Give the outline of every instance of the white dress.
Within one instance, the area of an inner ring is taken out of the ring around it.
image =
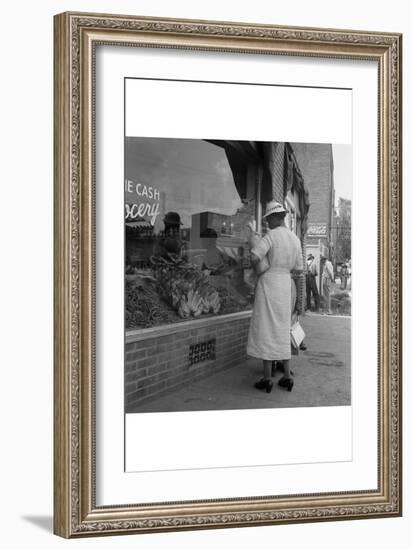
[[[303,270],[303,263],[301,245],[297,236],[284,226],[270,230],[251,250],[261,260],[266,254],[271,267],[259,277],[256,287],[254,303],[248,338],[247,351],[248,355],[265,360],[286,360],[291,358],[290,330],[291,322],[291,270]]]

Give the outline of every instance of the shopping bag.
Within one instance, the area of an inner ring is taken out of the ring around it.
[[[305,333],[298,319],[292,324],[291,328],[291,332],[290,334],[292,347],[298,350],[300,345],[303,341],[305,337]]]

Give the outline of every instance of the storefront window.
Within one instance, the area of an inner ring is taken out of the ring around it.
[[[255,217],[255,202],[253,194],[241,197],[229,164],[224,147],[203,140],[135,138],[126,138],[125,221],[126,328],[144,328],[243,311],[251,308],[254,284],[246,237],[246,224]],[[244,173],[253,179],[253,167],[244,166]],[[248,190],[253,189],[249,181]]]

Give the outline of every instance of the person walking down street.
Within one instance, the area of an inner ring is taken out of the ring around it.
[[[322,271],[322,292],[324,297],[325,303],[325,309],[328,315],[332,315],[331,304],[331,284],[334,279],[334,273],[332,264],[325,256],[321,256],[321,264],[323,268]]]
[[[340,288],[341,290],[345,290],[347,286],[348,272],[348,268],[346,264],[343,264],[341,268],[341,274],[340,272],[341,280],[341,284]]]
[[[314,311],[319,311],[320,300],[317,286],[316,279],[318,272],[314,257],[312,254],[309,254],[307,260],[306,286],[307,309],[310,310],[312,309],[311,304],[312,295],[313,296],[315,307]]]
[[[291,318],[291,271],[303,272],[303,261],[300,241],[295,234],[286,227],[284,219],[287,211],[281,204],[275,201],[270,201],[267,205],[264,217],[267,221],[270,230],[259,241],[254,233],[252,224],[248,225],[249,232],[248,239],[251,245],[251,262],[256,268],[257,272],[261,272],[256,286],[254,302],[248,337],[247,352],[250,356],[261,359],[263,363],[263,377],[254,386],[269,393],[273,386],[272,377],[272,361],[282,361],[284,366],[284,374],[277,384],[291,392],[294,382],[290,370],[291,348],[290,340]],[[259,266],[265,258],[267,268],[263,273]]]

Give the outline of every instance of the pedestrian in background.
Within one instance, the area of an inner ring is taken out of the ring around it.
[[[341,274],[340,272],[341,280],[341,284],[340,288],[341,290],[345,290],[347,286],[348,272],[348,268],[346,264],[343,264],[341,268]]]
[[[179,256],[186,259],[186,253],[185,244],[181,237],[181,228],[182,224],[180,216],[177,212],[167,212],[163,220],[164,226],[164,230],[162,236],[154,246],[153,255],[167,259],[171,256]]]
[[[311,304],[312,295],[313,296],[315,307],[314,312],[319,310],[319,305],[320,300],[317,285],[316,279],[318,272],[314,257],[312,254],[309,254],[307,258],[306,288],[306,295],[307,309],[310,310],[312,309]]]
[[[332,314],[331,305],[331,284],[334,279],[334,273],[332,264],[325,256],[321,255],[322,277],[322,293],[324,297],[325,303],[325,309],[328,315]]]

